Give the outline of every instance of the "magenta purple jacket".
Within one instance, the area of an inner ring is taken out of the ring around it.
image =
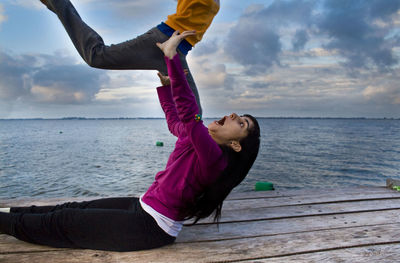
[[[212,139],[202,121],[196,121],[195,116],[198,112],[198,107],[195,101],[195,98],[188,84],[181,65],[178,54],[173,59],[165,58],[171,82],[171,86],[163,86],[157,88],[158,97],[162,108],[165,114],[168,127],[171,133],[178,137],[174,150],[169,157],[165,170],[158,172],[153,183],[142,198],[142,201],[163,215],[171,219],[178,221],[182,221],[187,215],[187,208],[194,204],[195,198],[204,191],[205,187],[213,183],[225,168],[227,163],[218,144]]]

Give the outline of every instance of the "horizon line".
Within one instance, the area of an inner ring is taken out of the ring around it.
[[[45,118],[39,117],[37,118],[0,118],[1,121],[8,120],[125,120],[146,119],[165,119],[165,117],[69,117],[49,118]],[[306,117],[301,117],[287,116],[289,117],[281,116],[254,116],[258,119],[358,119],[363,120],[361,119],[370,120],[400,120],[400,117],[344,117],[310,117],[304,116]],[[217,119],[220,117],[205,117],[202,119]]]

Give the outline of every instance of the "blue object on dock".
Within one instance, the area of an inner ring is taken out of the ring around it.
[[[255,187],[255,191],[267,191],[274,190],[273,184],[270,182],[256,182]]]
[[[156,144],[156,146],[160,146],[160,147],[164,145],[163,142],[159,141],[157,141]]]

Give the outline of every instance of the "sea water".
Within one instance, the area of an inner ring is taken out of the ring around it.
[[[164,168],[170,153],[173,150],[176,138],[169,133],[164,119],[115,119],[105,120],[73,119],[71,120],[0,120],[0,199],[30,198],[77,197],[87,196],[92,197],[138,195],[144,192],[152,182],[156,173]],[[261,145],[259,155],[247,178],[236,190],[240,192],[253,191],[255,183],[259,181],[268,181],[273,183],[275,188],[288,189],[331,187],[344,187],[358,185],[384,185],[386,178],[400,179],[400,120],[348,119],[298,119],[260,118],[261,136]],[[163,147],[156,146],[156,142],[163,142]],[[213,120],[205,120],[206,125]]]

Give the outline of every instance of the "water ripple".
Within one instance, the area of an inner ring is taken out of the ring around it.
[[[169,133],[164,120],[22,120],[20,121],[0,121],[0,199],[31,197],[45,197],[113,196],[136,195],[145,191],[152,182],[156,173],[163,169],[174,146],[176,138]],[[277,188],[296,189],[300,188],[335,187],[355,185],[383,185],[386,178],[400,178],[400,121],[392,120],[290,119],[260,119],[262,141],[259,156],[245,181],[238,187],[238,191],[251,191],[256,181],[272,181]],[[164,147],[155,147],[155,141],[164,141]]]

